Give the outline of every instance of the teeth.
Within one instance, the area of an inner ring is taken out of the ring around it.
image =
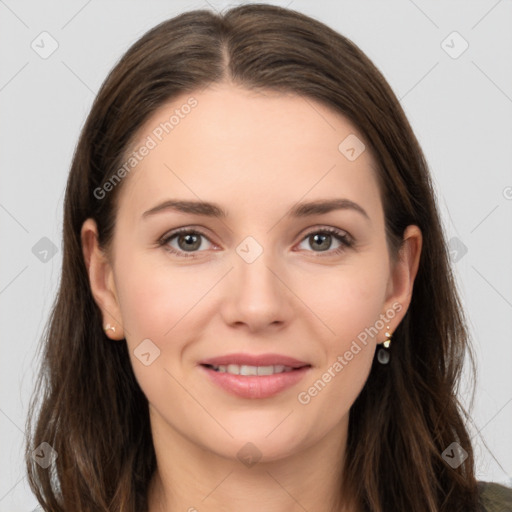
[[[230,364],[228,365],[211,366],[214,370],[223,373],[227,373],[235,375],[250,376],[257,376],[272,375],[278,373],[288,372],[293,370],[293,368],[284,365],[264,366],[256,366],[242,365]]]
[[[260,366],[262,367],[257,367],[257,374],[260,375],[271,375],[275,373],[279,373],[283,370],[279,371],[277,371],[274,366]]]
[[[228,372],[233,373],[238,373],[241,375],[246,375],[244,376],[253,375],[258,375],[258,367],[254,366],[250,366],[242,365],[239,368],[239,372],[237,365],[228,365]]]

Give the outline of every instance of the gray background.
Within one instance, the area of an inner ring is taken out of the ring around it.
[[[511,375],[512,357],[512,171],[512,6],[511,1],[325,1],[286,0],[268,3],[291,7],[321,20],[353,40],[379,67],[400,99],[432,169],[447,236],[453,248],[453,261],[469,321],[478,363],[478,385],[471,430],[476,449],[478,479],[512,484],[512,379]],[[0,0],[0,173],[0,226],[1,230],[0,303],[1,354],[0,363],[0,461],[0,512],[32,511],[36,505],[27,484],[21,454],[26,411],[38,361],[34,354],[57,287],[61,262],[61,231],[63,194],[72,154],[81,128],[95,94],[110,69],[132,43],[152,26],[187,9],[209,7],[207,1],[28,1]],[[30,45],[52,49],[50,36],[39,36],[45,30],[59,44],[55,52],[44,59]],[[209,1],[211,8],[222,9],[234,2]],[[55,245],[55,254],[40,251],[50,245],[46,237]],[[467,403],[466,384],[459,391],[462,402]],[[460,56],[466,40],[469,46]]]

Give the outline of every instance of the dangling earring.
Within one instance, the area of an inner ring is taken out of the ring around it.
[[[105,331],[112,330],[115,334],[115,327],[110,325],[110,323],[108,323],[104,328]]]
[[[385,331],[386,340],[382,343],[383,347],[378,349],[377,356],[378,362],[381,364],[388,364],[390,359],[390,351],[389,349],[391,341],[392,335],[390,332],[390,328],[388,325],[386,333]]]

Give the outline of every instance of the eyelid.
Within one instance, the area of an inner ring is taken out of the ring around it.
[[[322,225],[317,225],[309,229],[303,237],[301,241],[312,234],[317,233],[322,233],[337,234],[341,236],[345,237],[352,241],[353,241],[353,237],[349,233],[348,231],[338,228],[332,226]]]

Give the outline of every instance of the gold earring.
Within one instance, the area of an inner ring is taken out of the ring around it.
[[[390,327],[388,325],[387,330],[385,333],[386,339],[383,343],[383,345],[385,348],[389,348],[391,342],[392,334],[388,331],[390,331]]]
[[[110,323],[108,323],[104,328],[105,331],[112,330],[115,334],[115,327],[110,325]]]

